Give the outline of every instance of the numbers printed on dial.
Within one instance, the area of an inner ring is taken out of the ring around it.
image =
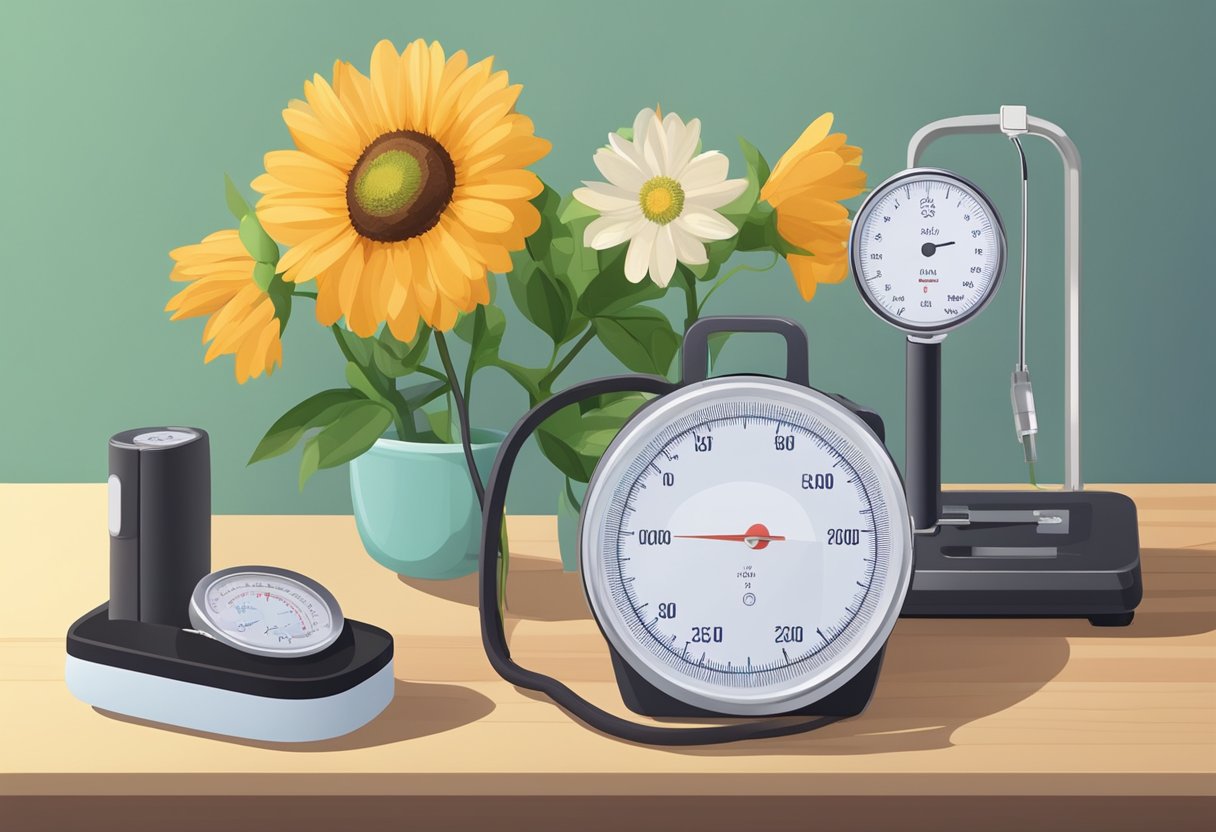
[[[765,685],[773,678],[786,678],[848,631],[874,581],[877,546],[872,488],[841,449],[807,426],[805,419],[754,412],[744,404],[723,407],[646,455],[622,505],[614,552],[608,556],[617,606],[652,652],[694,674],[712,672],[736,678],[735,685]]]
[[[1003,240],[998,218],[978,192],[951,176],[925,170],[879,188],[863,207],[855,240],[854,266],[861,290],[875,307],[904,326],[924,330],[951,326],[983,305],[999,278]]]
[[[841,545],[854,546],[860,544],[861,534],[861,530],[856,528],[847,529],[845,528],[832,528],[828,530],[827,541],[829,545]]]

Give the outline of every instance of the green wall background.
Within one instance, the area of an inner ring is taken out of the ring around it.
[[[1087,481],[1198,481],[1214,479],[1212,317],[1216,296],[1206,250],[1212,237],[1213,135],[1211,33],[1216,30],[1216,4],[1205,2],[895,2],[463,2],[19,2],[0,15],[0,481],[104,481],[107,437],[119,429],[153,423],[199,424],[213,435],[214,507],[220,513],[348,512],[346,470],[323,472],[300,494],[295,484],[296,455],[246,468],[245,459],[265,428],[290,404],[342,380],[341,363],[326,332],[298,312],[286,336],[284,367],[271,377],[236,386],[229,358],[202,365],[201,322],[171,323],[161,309],[172,293],[167,251],[227,225],[221,175],[246,183],[259,173],[264,151],[291,146],[279,112],[315,71],[327,74],[338,56],[365,67],[376,40],[437,39],[476,58],[491,54],[526,88],[520,106],[556,146],[538,172],[562,192],[596,175],[590,156],[608,133],[648,104],[703,119],[705,145],[729,153],[736,176],[744,170],[734,137],[744,134],[774,161],[811,118],[828,109],[864,154],[872,186],[903,166],[907,139],[925,121],[1018,103],[1066,128],[1081,150],[1084,165],[1083,464]],[[814,382],[875,407],[887,418],[896,459],[902,459],[903,346],[901,337],[866,311],[851,284],[823,288],[811,305],[802,303],[783,263],[767,275],[740,275],[715,296],[711,312],[792,314],[810,330]],[[1023,481],[1026,473],[1012,435],[1007,384],[1015,354],[1016,290],[1011,280],[983,316],[946,342],[946,479],[954,481]],[[1051,147],[1031,140],[1030,346],[1041,420],[1042,479],[1061,477],[1062,301],[1061,172]],[[969,175],[992,194],[1017,239],[1016,157],[1003,138],[940,141],[925,160]],[[522,413],[525,396],[504,376],[486,373],[479,382],[474,421],[504,429]],[[514,511],[552,512],[558,482],[537,454],[530,458],[511,500]],[[506,351],[520,362],[543,361],[545,344],[511,309]],[[727,368],[774,368],[769,342],[740,339],[726,350]],[[566,382],[617,370],[608,354],[592,349],[573,365]]]

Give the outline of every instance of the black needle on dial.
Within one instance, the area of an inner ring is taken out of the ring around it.
[[[929,257],[933,256],[938,248],[954,245],[955,241],[949,241],[951,242],[939,243],[926,242],[921,246],[921,251],[924,256]]]

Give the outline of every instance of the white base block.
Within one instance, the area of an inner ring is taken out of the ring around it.
[[[75,697],[94,707],[130,716],[210,733],[273,742],[310,742],[344,735],[368,723],[385,709],[394,696],[393,661],[354,688],[331,696],[313,699],[281,699],[245,694],[161,677],[82,660],[68,655],[65,674],[67,685]]]

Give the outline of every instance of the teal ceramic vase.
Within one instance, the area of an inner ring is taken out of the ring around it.
[[[365,549],[378,563],[404,576],[427,579],[452,579],[477,571],[481,528],[481,514],[460,444],[422,443],[380,438],[373,447],[350,463],[351,492],[357,529]],[[505,434],[494,430],[473,430],[473,455],[484,482],[487,478]]]

